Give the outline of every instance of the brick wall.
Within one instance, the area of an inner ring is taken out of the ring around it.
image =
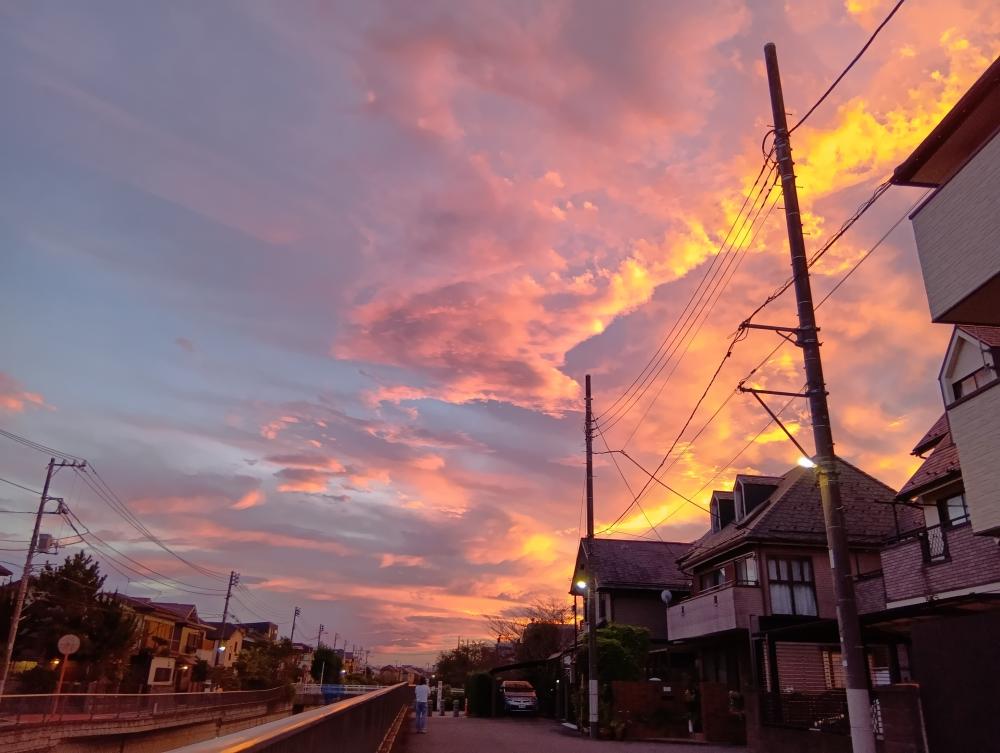
[[[887,603],[993,583],[1000,582],[1000,547],[991,538],[975,535],[970,525],[965,525],[945,530],[950,558],[942,562],[924,563],[921,541],[916,538],[908,539],[884,549],[881,555]]]
[[[884,579],[881,573],[861,577],[855,583],[855,590],[858,612],[864,614],[880,611],[886,608],[886,589]]]

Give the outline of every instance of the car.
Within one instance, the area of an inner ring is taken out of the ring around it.
[[[500,691],[504,705],[504,710],[509,713],[522,712],[527,713],[536,713],[538,708],[538,702],[536,693],[530,682],[519,680],[508,680],[501,683]]]

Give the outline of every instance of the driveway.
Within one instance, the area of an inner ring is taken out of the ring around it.
[[[681,743],[592,741],[577,732],[551,720],[534,718],[508,718],[488,719],[448,716],[429,717],[427,734],[415,734],[411,715],[408,739],[403,749],[404,753],[577,753],[581,751],[600,753],[614,751],[618,753],[745,753],[745,748],[739,747]]]

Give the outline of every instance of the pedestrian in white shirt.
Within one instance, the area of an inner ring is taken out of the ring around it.
[[[430,690],[425,677],[421,677],[415,689],[416,729],[417,733],[426,733],[428,704]]]

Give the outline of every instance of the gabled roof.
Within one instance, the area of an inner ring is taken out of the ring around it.
[[[826,546],[826,535],[816,471],[796,466],[781,477],[781,483],[769,497],[742,519],[732,522],[717,532],[710,531],[692,545],[691,551],[679,559],[680,567],[689,568],[698,563],[724,554],[750,542],[782,543]],[[856,547],[876,547],[887,537],[897,532],[891,504],[895,497],[895,490],[839,457],[837,463],[849,543]],[[909,517],[917,518],[919,513],[905,508],[896,512],[901,518],[900,525],[904,525]]]
[[[952,439],[945,414],[944,431],[933,445],[934,449],[913,475],[903,486],[896,498],[902,500],[909,500],[932,488],[961,477],[961,470],[957,448]],[[932,431],[942,423],[940,418],[932,428]],[[926,444],[922,438],[919,448]]]
[[[911,454],[919,456],[936,446],[944,437],[950,433],[950,427],[947,413],[943,413],[939,418],[918,442],[914,447]]]
[[[1000,125],[1000,58],[998,58],[967,91],[907,159],[895,169],[892,182],[899,185],[940,186],[949,180],[982,146],[990,141]]]
[[[593,574],[599,588],[664,589],[684,589],[689,587],[690,578],[677,567],[677,560],[691,547],[689,543],[596,538],[590,541],[581,538],[576,565],[576,573],[582,569]]]
[[[977,325],[964,325],[957,325],[959,329],[989,347],[1000,347],[1000,327]]]

